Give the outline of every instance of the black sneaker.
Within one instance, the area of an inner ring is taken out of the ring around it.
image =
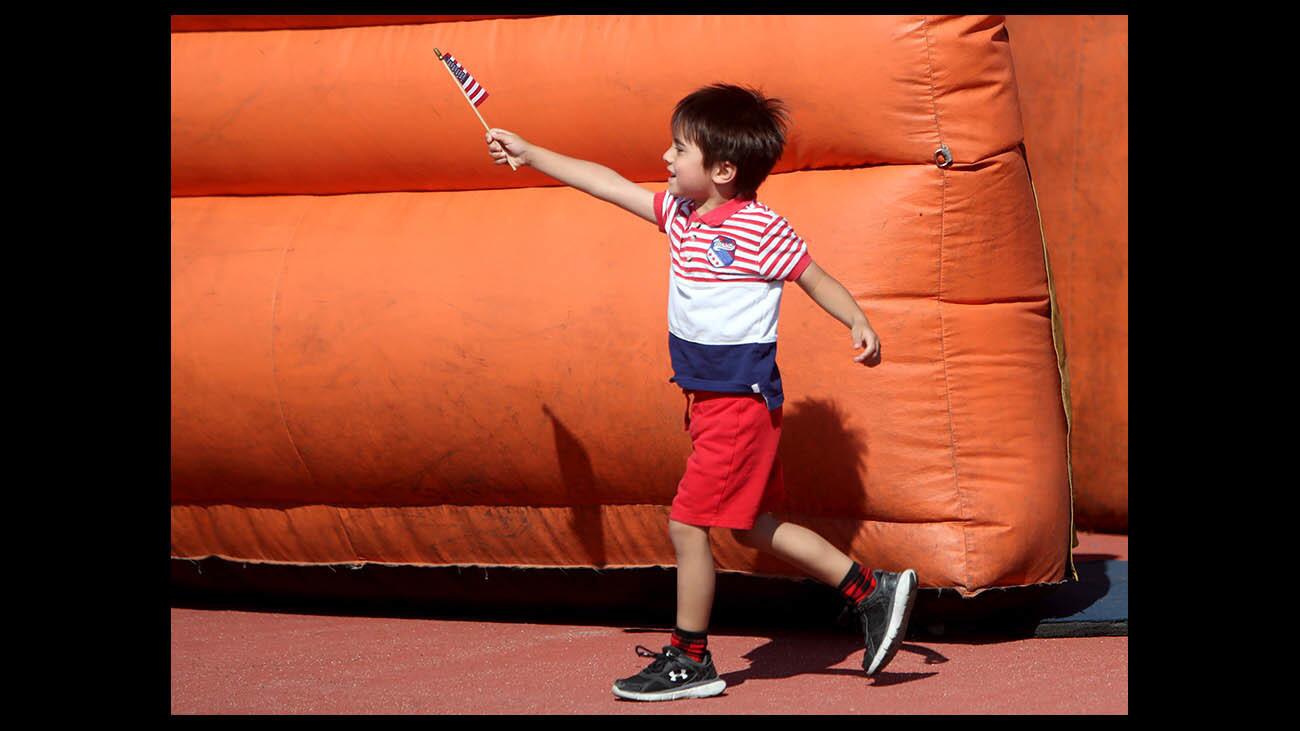
[[[914,570],[908,569],[900,573],[886,572],[875,568],[872,572],[877,585],[869,596],[860,602],[853,610],[861,618],[865,640],[865,651],[862,664],[867,675],[873,675],[891,661],[904,638],[917,590],[917,578]]]
[[[639,656],[653,658],[653,662],[637,675],[615,681],[612,688],[613,694],[621,698],[642,701],[661,701],[688,698],[703,698],[720,694],[726,688],[726,682],[717,675],[710,653],[706,651],[702,662],[696,662],[675,647],[665,645],[663,653],[655,653],[638,644],[636,651]]]

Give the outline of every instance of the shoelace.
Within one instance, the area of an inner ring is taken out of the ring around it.
[[[652,672],[657,672],[663,669],[664,665],[672,659],[666,652],[662,653],[656,653],[641,645],[636,645],[635,650],[637,655],[646,658],[654,658],[655,661],[646,669]]]

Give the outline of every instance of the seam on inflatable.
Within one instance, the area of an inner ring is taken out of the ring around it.
[[[942,144],[943,138],[939,116],[937,109],[937,93],[934,81],[934,69],[932,43],[929,31],[929,16],[922,16],[922,29],[926,46],[927,56],[927,64],[933,114],[939,143]]]
[[[951,401],[951,389],[946,352],[946,327],[943,316],[943,284],[944,240],[947,184],[947,171],[939,167],[941,182],[941,200],[939,212],[939,277],[936,298],[940,322],[941,361],[943,366],[945,393],[945,403],[948,415],[950,440],[950,449],[954,478],[954,487],[958,498],[963,546],[962,560],[964,585],[958,589],[966,589],[973,583],[969,565],[969,510],[961,487],[957,455],[958,450]],[[926,45],[931,98],[936,130],[942,145],[942,135],[937,104],[937,93],[934,81],[934,66],[928,16],[922,16],[922,29]]]
[[[287,421],[278,376],[278,367],[276,361],[276,327],[279,305],[279,294],[287,267],[288,255],[297,239],[301,225],[307,214],[307,208],[312,204],[308,200],[304,205],[304,211],[295,225],[293,233],[282,252],[282,262],[273,293],[270,344],[272,375],[276,401],[282,424],[295,455],[299,460],[314,487],[319,487],[293,437]]]
[[[1084,65],[1085,61],[1084,42],[1085,29],[1082,25],[1087,21],[1086,17],[1077,21],[1076,28],[1078,33],[1075,45],[1077,52],[1077,81],[1075,88],[1077,107],[1075,127],[1075,144],[1073,148],[1070,196],[1070,227],[1071,245],[1068,249],[1070,261],[1069,269],[1072,274],[1077,271],[1074,265],[1076,227],[1076,205],[1079,195],[1079,166],[1080,152],[1079,140],[1083,137],[1084,123]],[[1078,544],[1074,518],[1075,496],[1072,478],[1072,463],[1067,461],[1070,478],[1071,494],[1071,550]],[[1068,358],[1063,374],[1067,380],[1062,384],[1066,387],[1065,396],[1069,397]],[[1057,323],[1062,328],[1061,337],[1062,354],[1069,356],[1064,351],[1064,321]],[[1046,257],[1045,229],[1043,229],[1044,243],[1044,252]],[[1070,425],[1068,414],[1071,407],[1067,411],[1067,429]],[[1068,430],[1066,438],[1072,438]],[[1067,451],[1071,445],[1067,440]],[[1040,214],[1040,228],[1042,223]],[[1036,191],[1035,200],[1037,206]]]
[[[607,503],[588,505],[519,505],[500,503],[484,503],[458,504],[440,503],[436,505],[422,504],[344,505],[322,503],[281,503],[250,501],[236,503],[192,501],[171,504],[173,511],[181,509],[199,511],[205,511],[220,507],[242,510],[250,510],[287,512],[307,508],[330,508],[336,510],[436,510],[443,509],[466,510],[484,508],[513,508],[529,511],[556,511],[598,507],[608,510],[647,508],[671,510],[671,503]],[[777,511],[793,520],[809,520],[860,524],[875,523],[890,525],[914,525],[923,526],[963,522],[959,519],[939,520],[928,518],[901,520],[831,516],[783,511]]]
[[[1050,325],[1060,381],[1060,389],[1063,409],[1067,426],[1065,447],[1067,482],[1069,493],[1070,515],[1070,530],[1067,548],[1067,568],[1072,578],[1077,581],[1078,575],[1073,560],[1073,550],[1078,544],[1075,521],[1075,493],[1072,474],[1072,429],[1070,385],[1068,369],[1068,358],[1060,314],[1056,299],[1045,232],[1035,188],[1025,152],[1024,156],[1026,169],[1034,199],[1036,214],[1038,218],[1049,298]]]
[[[435,569],[482,569],[517,570],[592,571],[598,574],[632,570],[651,569],[674,570],[677,566],[672,562],[619,563],[600,567],[583,564],[504,563],[499,561],[470,562],[429,562],[365,560],[348,561],[344,560],[298,561],[244,557],[215,551],[184,556],[172,555],[168,557],[173,566],[180,562],[194,565],[201,561],[214,559],[227,562],[261,566],[291,566],[305,568],[342,568],[357,570],[367,566],[386,567],[403,567]],[[1037,586],[1060,586],[1063,582],[1033,582],[985,587],[973,591],[962,587],[919,587],[923,589],[942,592],[953,591],[968,599],[986,592]],[[770,570],[754,571],[715,567],[715,573],[736,576],[748,576],[804,583],[808,575],[793,568],[790,574],[774,573]]]
[[[171,29],[169,33],[215,33],[285,31],[299,31],[349,30],[365,28],[407,27],[414,26],[432,26],[453,23],[463,23],[502,20],[512,20],[554,16],[547,14],[538,15],[490,15],[486,17],[470,18],[466,19],[450,18],[443,20],[415,20],[368,24],[364,23],[353,25],[315,25],[309,24],[274,27],[247,28],[241,27],[211,27],[191,29]]]

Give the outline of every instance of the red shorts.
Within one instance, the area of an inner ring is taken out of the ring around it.
[[[758,515],[781,508],[785,495],[781,464],[777,453],[782,421],[782,408],[769,411],[761,395],[695,391],[687,394],[687,425],[693,448],[672,504],[670,518],[678,522],[699,526],[712,526],[747,530],[752,528]]]

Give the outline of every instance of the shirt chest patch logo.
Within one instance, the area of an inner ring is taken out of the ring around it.
[[[736,243],[734,239],[726,236],[717,236],[712,241],[706,253],[706,257],[711,264],[716,267],[721,267],[730,266],[735,260],[734,252],[736,248]]]

